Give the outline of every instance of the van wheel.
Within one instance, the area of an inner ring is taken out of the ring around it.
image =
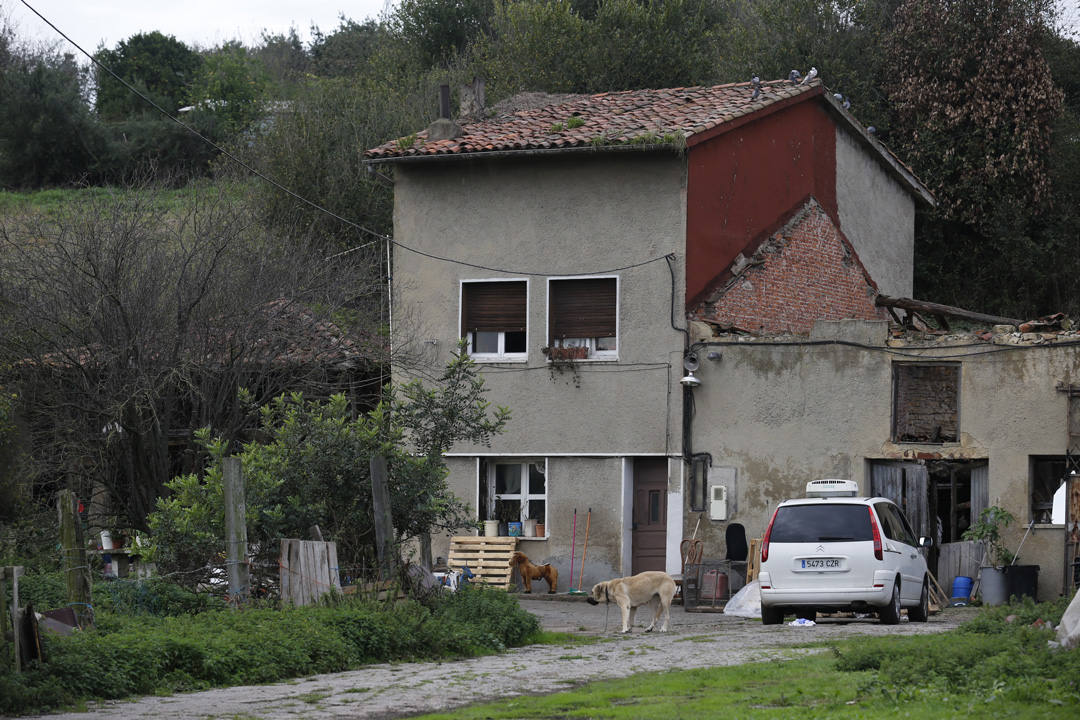
[[[880,620],[882,624],[894,625],[899,623],[901,610],[900,589],[899,578],[894,583],[891,601],[888,605],[882,607],[879,612]]]
[[[770,607],[762,606],[761,610],[762,622],[763,625],[774,625],[782,623],[784,615],[783,610],[777,607]]]
[[[928,582],[924,580],[918,606],[909,608],[908,613],[909,620],[915,622],[927,622],[929,614],[928,586]]]

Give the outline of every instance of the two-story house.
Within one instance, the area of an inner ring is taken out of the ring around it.
[[[543,536],[522,538],[520,548],[536,562],[556,563],[566,588],[649,569],[680,570],[680,540],[693,534],[705,540],[706,556],[724,557],[726,526],[739,522],[751,537],[759,537],[776,502],[801,493],[807,479],[851,477],[867,492],[902,492],[909,475],[921,495],[945,494],[958,509],[955,487],[986,484],[988,498],[1017,500],[1028,494],[1008,484],[1029,458],[1063,454],[1064,394],[1041,386],[1032,413],[1057,399],[1056,409],[1024,440],[1056,423],[1060,431],[1005,463],[1007,477],[992,470],[1015,428],[992,424],[1004,409],[991,401],[1014,368],[964,348],[889,348],[888,312],[875,303],[879,295],[911,297],[915,207],[934,200],[923,185],[816,80],[604,93],[496,112],[459,126],[449,122],[367,151],[367,161],[392,172],[395,190],[393,281],[395,314],[411,329],[394,341],[421,365],[395,367],[398,379],[440,367],[462,337],[482,369],[492,402],[510,407],[514,419],[490,447],[460,445],[447,455],[452,490],[475,505],[479,519],[531,518],[545,526]],[[1076,355],[1060,345],[1029,370],[1040,378],[1077,376]],[[581,568],[583,520],[589,515],[589,555]],[[894,410],[898,399],[915,409],[911,418]],[[967,371],[968,356],[986,370]],[[1010,355],[1032,364],[1033,352]],[[986,394],[967,387],[986,382]]]

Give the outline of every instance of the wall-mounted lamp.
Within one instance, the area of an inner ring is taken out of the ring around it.
[[[694,373],[699,367],[699,362],[695,353],[690,353],[684,358],[683,365],[688,374],[681,378],[680,382],[684,387],[693,388],[701,385],[701,380],[696,377]]]

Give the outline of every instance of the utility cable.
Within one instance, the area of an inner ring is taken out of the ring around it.
[[[20,0],[20,2],[92,62],[119,82],[127,89],[147,103],[164,116],[197,137],[202,141],[251,173],[294,198],[318,211],[322,212],[353,228],[382,240],[393,242],[390,237],[369,229],[343,217],[324,207],[306,198],[266,175],[217,144],[187,124],[175,117],[151,99],[144,95],[110,68],[89,53],[25,0]]]
[[[339,221],[348,226],[407,251],[436,260],[478,269],[515,275],[538,276],[558,275],[572,277],[619,272],[642,266],[664,259],[666,255],[658,256],[641,262],[606,270],[570,273],[519,271],[487,266],[425,252],[396,241],[393,237],[377,232],[348,219],[305,197],[265,174],[208,138],[170,113],[130,84],[111,69],[88,52],[25,0],[19,0],[22,4],[93,63],[120,83],[129,91],[157,110],[161,114],[198,138],[244,169],[300,202]],[[371,242],[328,256],[328,260],[368,247]]]

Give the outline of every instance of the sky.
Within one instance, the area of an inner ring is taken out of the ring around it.
[[[191,46],[211,47],[233,39],[238,39],[249,45],[257,43],[263,29],[276,33],[284,33],[294,26],[302,40],[308,41],[312,23],[325,32],[337,28],[340,14],[357,21],[379,16],[387,0],[142,0],[26,0],[30,5],[91,54],[102,44],[109,48],[137,33],[157,30],[173,36]],[[18,0],[0,0],[0,13],[6,13],[22,37],[48,41],[61,38]]]
[[[91,54],[102,44],[109,48],[137,33],[157,30],[173,36],[191,46],[211,47],[236,38],[251,46],[257,42],[263,29],[282,34],[294,26],[302,40],[308,41],[312,23],[325,32],[337,28],[340,14],[357,21],[379,16],[390,0],[241,0],[26,0],[37,10]],[[20,36],[48,41],[59,39],[58,35],[18,0],[0,0],[0,13],[6,13],[18,28]],[[1057,4],[1074,37],[1080,37],[1080,0],[1057,0]]]

